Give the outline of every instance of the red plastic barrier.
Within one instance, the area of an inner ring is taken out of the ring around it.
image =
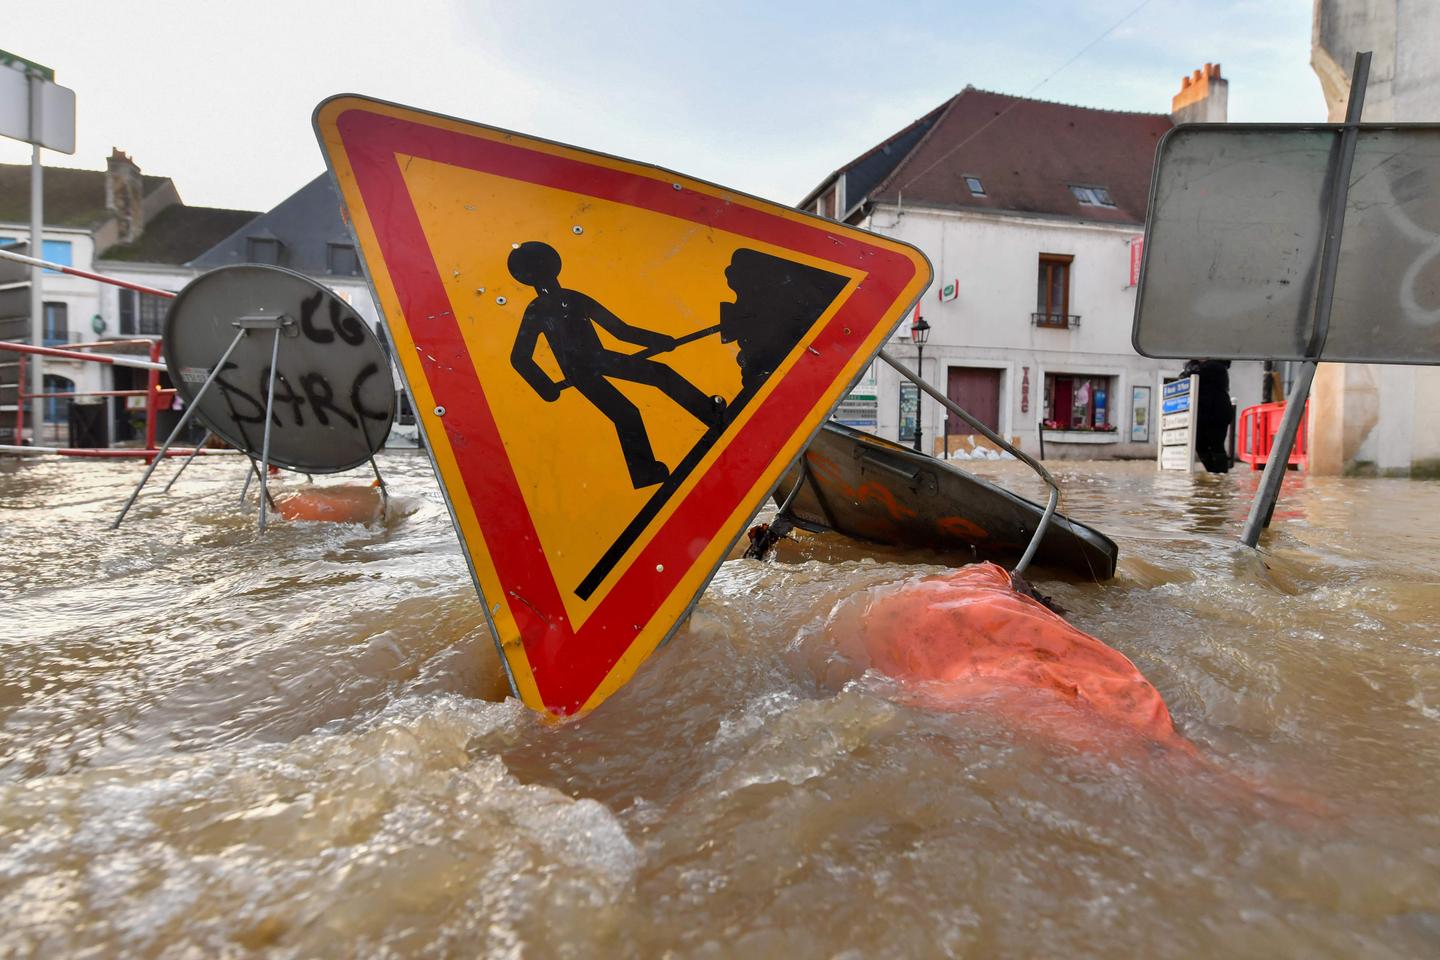
[[[1241,412],[1237,426],[1237,459],[1250,464],[1252,471],[1260,470],[1267,462],[1284,413],[1285,403],[1281,401],[1253,406]],[[1288,463],[1304,469],[1308,466],[1308,401],[1302,414],[1296,438]]]
[[[77,344],[71,349],[40,347],[22,343],[0,342],[0,350],[19,354],[16,413],[14,435],[17,444],[23,443],[26,401],[37,399],[74,399],[82,397],[119,397],[146,396],[145,450],[153,453],[144,457],[149,462],[156,447],[156,421],[161,405],[176,394],[174,388],[160,388],[162,341],[149,338],[130,338],[125,340],[100,341]],[[144,368],[149,372],[145,390],[71,391],[60,393],[27,393],[25,387],[27,381],[26,354],[57,357],[69,360]],[[90,354],[82,351],[103,347],[132,346],[147,344],[149,357],[145,362],[125,355]],[[32,442],[38,445],[43,424],[32,426]],[[77,456],[67,448],[51,448],[63,451],[62,455]],[[115,456],[133,456],[133,452]]]

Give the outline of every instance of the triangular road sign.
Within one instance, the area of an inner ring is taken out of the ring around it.
[[[761,503],[932,279],[926,257],[907,245],[649,166],[370,99],[342,95],[319,105],[314,120],[496,639],[516,692],[530,707],[561,716],[589,710],[618,689],[681,621]]]

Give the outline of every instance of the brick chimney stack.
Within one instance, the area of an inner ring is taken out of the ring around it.
[[[132,242],[142,234],[145,223],[143,184],[140,169],[127,154],[113,147],[112,153],[108,159],[105,183],[105,201],[107,210],[115,215],[118,221],[118,243]]]
[[[1182,78],[1180,91],[1172,98],[1172,118],[1175,123],[1226,122],[1228,102],[1228,81],[1221,76],[1220,64],[1206,63],[1204,67]]]

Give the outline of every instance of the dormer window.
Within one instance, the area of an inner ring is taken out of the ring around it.
[[[985,197],[986,193],[980,178],[972,176],[966,176],[963,178],[967,188],[972,196],[979,197]]]
[[[1075,185],[1071,184],[1069,188],[1072,194],[1081,205],[1090,205],[1114,208],[1116,205],[1106,188],[1100,187]]]
[[[327,270],[331,275],[354,276],[360,273],[359,264],[355,249],[351,244],[329,243],[327,247]]]
[[[282,244],[278,239],[261,237],[248,237],[246,241],[246,256],[249,263],[271,265],[279,265],[280,261]]]

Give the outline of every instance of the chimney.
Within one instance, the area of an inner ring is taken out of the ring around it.
[[[1180,90],[1172,99],[1171,119],[1176,123],[1222,123],[1227,121],[1228,83],[1221,75],[1220,64],[1206,63],[1203,69],[1197,69],[1190,75],[1182,77]]]
[[[105,197],[106,209],[116,217],[118,222],[117,242],[123,243],[132,242],[140,236],[144,228],[143,187],[140,170],[129,156],[117,148],[112,148],[112,153],[108,159],[105,181]]]

